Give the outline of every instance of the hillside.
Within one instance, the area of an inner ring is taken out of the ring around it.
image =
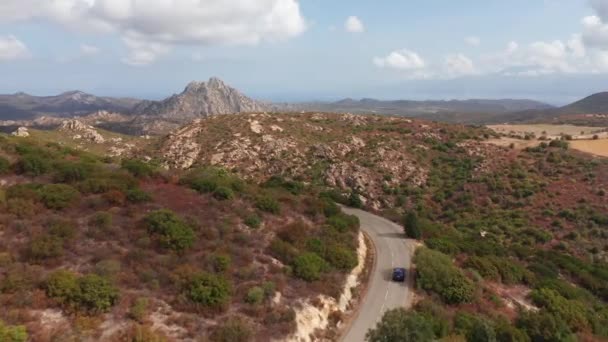
[[[490,333],[502,336],[521,336],[514,340],[576,338],[584,340],[601,340],[607,338],[608,308],[605,303],[608,298],[608,205],[605,198],[608,187],[608,161],[570,150],[568,142],[539,143],[523,150],[494,146],[487,139],[494,134],[483,129],[382,116],[310,113],[296,115],[282,114],[274,115],[262,114],[219,116],[186,126],[167,137],[160,145],[160,161],[178,169],[210,164],[227,168],[249,179],[264,182],[273,175],[300,181],[332,191],[334,200],[347,204],[361,205],[405,225],[409,236],[421,239],[425,245],[415,258],[421,302],[409,313],[433,326],[445,327],[433,336],[457,339],[475,334],[480,325]]]
[[[0,339],[9,334],[17,340],[48,341],[92,340],[101,341],[196,341],[201,340],[224,341],[235,333],[245,340],[265,340],[289,337],[306,318],[300,313],[315,309],[310,303],[325,303],[330,311],[336,310],[347,274],[359,263],[357,250],[362,240],[358,235],[358,221],[344,214],[327,198],[296,183],[274,182],[260,185],[242,180],[232,173],[209,167],[181,173],[164,173],[152,164],[124,158],[119,164],[114,159],[80,151],[37,137],[8,137],[0,134],[0,307]],[[76,124],[71,122],[61,129],[75,129]]]

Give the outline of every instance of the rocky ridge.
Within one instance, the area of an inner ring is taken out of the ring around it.
[[[167,168],[185,169],[202,165],[213,165],[236,171],[244,177],[263,180],[271,175],[282,175],[289,178],[321,183],[359,194],[375,208],[391,205],[383,202],[383,194],[389,189],[408,184],[413,187],[423,187],[429,175],[429,166],[422,156],[432,148],[432,143],[445,141],[449,138],[439,125],[392,117],[318,113],[304,114],[274,114],[258,113],[254,114],[216,116],[205,120],[199,120],[176,131],[165,138],[161,145],[161,159]],[[478,153],[480,143],[470,140],[462,147]],[[487,146],[482,147],[490,153]]]

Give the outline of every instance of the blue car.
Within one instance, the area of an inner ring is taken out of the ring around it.
[[[406,269],[404,268],[394,268],[393,270],[392,279],[393,281],[398,282],[404,282],[406,278]]]

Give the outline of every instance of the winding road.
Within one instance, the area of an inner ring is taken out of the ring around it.
[[[376,253],[375,264],[372,271],[366,292],[355,315],[347,330],[340,341],[349,342],[363,342],[368,329],[373,328],[387,310],[401,307],[408,308],[412,305],[413,293],[411,288],[412,280],[409,273],[411,262],[415,248],[415,242],[404,238],[402,227],[386,219],[361,210],[343,207],[343,212],[356,216],[360,219],[362,231],[368,235],[374,244]],[[405,267],[408,271],[408,279],[406,283],[397,283],[392,281],[392,271],[393,267]]]

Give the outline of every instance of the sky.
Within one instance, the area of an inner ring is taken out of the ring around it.
[[[325,0],[0,0],[0,93],[23,91],[37,95],[49,95],[76,89],[99,95],[157,99],[180,92],[189,81],[218,77],[251,96],[270,101],[304,101],[370,97],[384,99],[530,98],[562,105],[608,87],[608,0]]]

